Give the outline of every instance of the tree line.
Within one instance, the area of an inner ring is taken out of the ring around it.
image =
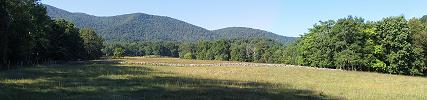
[[[104,53],[108,56],[122,57],[123,56],[135,56],[156,55],[173,57],[177,57],[187,59],[213,60],[236,61],[252,62],[271,63],[281,63],[284,56],[282,56],[284,52],[282,51],[285,47],[282,43],[275,41],[271,39],[261,38],[253,38],[251,39],[234,39],[230,40],[226,39],[214,40],[209,41],[201,40],[195,43],[191,42],[174,42],[170,41],[162,42],[117,42],[107,43],[106,47],[103,49]]]
[[[297,41],[287,47],[288,57],[285,63],[291,64],[320,67],[325,68],[331,68],[352,70],[371,71],[396,74],[417,75],[421,75],[426,74],[427,52],[427,33],[426,24],[415,18],[407,20],[402,16],[392,17],[388,17],[378,21],[366,21],[362,18],[349,16],[349,17],[336,20],[325,21],[315,25]]]
[[[106,56],[122,57],[125,56],[139,56],[152,55],[156,55],[174,57],[178,57],[178,51],[179,43],[177,43],[172,41],[160,42],[162,41],[157,42],[153,42],[133,41],[121,41],[119,42],[107,42],[105,48],[102,49]]]
[[[103,40],[91,29],[86,28],[82,29],[76,28],[73,23],[62,20],[53,20],[48,16],[47,16],[45,7],[36,0],[1,0],[0,3],[0,44],[0,63],[1,69],[7,69],[11,66],[18,65],[36,64],[51,61],[63,60],[61,61],[75,60],[96,59],[103,55],[101,51]]]

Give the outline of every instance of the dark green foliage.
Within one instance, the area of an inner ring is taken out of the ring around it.
[[[103,56],[103,52],[101,50],[103,47],[102,43],[103,45],[104,40],[96,34],[94,30],[87,28],[85,28],[80,30],[80,35],[83,40],[84,46],[88,59],[95,59],[100,57]]]
[[[123,57],[124,55],[125,50],[124,49],[120,47],[117,47],[113,49],[113,56],[116,57]]]
[[[364,51],[363,48],[365,44],[367,37],[367,35],[363,32],[364,30],[364,20],[361,18],[357,18],[349,17],[344,19],[339,19],[333,27],[331,32],[336,35],[330,35],[332,40],[330,42],[334,48],[330,48],[336,53],[332,56],[334,56],[334,65],[338,68],[343,69],[362,70],[366,65],[363,64],[369,63],[361,59],[364,55],[363,56]]]
[[[197,45],[197,49],[195,54],[197,59],[204,60],[215,60],[236,61],[259,62],[274,63],[280,63],[283,56],[281,56],[283,52],[278,48],[285,48],[282,44],[277,42],[270,39],[256,38],[252,38],[254,39],[238,39],[228,40],[206,41],[199,41]]]
[[[117,48],[121,48],[124,50],[122,56],[136,56],[155,55],[165,56],[176,57],[180,57],[179,46],[180,48],[179,43],[171,42],[140,42],[136,41],[130,42],[121,42],[107,43],[105,48],[101,50],[108,56],[114,56],[114,50]]]
[[[179,58],[190,59],[194,59],[195,57],[194,53],[196,52],[196,48],[195,48],[194,44],[188,43],[181,43],[179,46]]]
[[[0,56],[1,60],[0,65],[2,69],[12,64],[18,64],[28,63],[32,59],[31,52],[34,46],[33,36],[38,36],[42,34],[40,30],[43,30],[43,28],[40,24],[45,22],[48,17],[42,15],[46,12],[40,11],[39,13],[39,9],[43,9],[43,7],[39,5],[35,4],[36,0],[0,0],[0,16],[1,20],[0,27],[1,36],[0,45],[1,45],[0,50]]]
[[[113,44],[108,44],[102,51],[108,56],[115,56],[119,57],[124,56],[135,56],[156,55],[173,57],[177,57],[185,59],[213,60],[234,61],[258,62],[271,63],[282,63],[285,56],[283,56],[284,50],[281,49],[286,48],[279,42],[270,39],[258,38],[251,39],[242,39],[224,40],[224,39],[213,41],[208,41],[200,40],[197,44],[186,42],[135,42],[116,42]],[[253,54],[257,54],[256,58],[254,58]]]
[[[230,57],[230,49],[229,51],[230,46],[228,42],[225,40],[217,40],[217,42],[216,40],[212,49],[210,49],[212,53],[213,52],[215,56],[214,55],[215,60],[223,60],[228,61]]]
[[[43,5],[39,4],[37,0],[1,0],[0,3],[0,49],[0,69],[7,69],[11,66],[29,64],[35,64],[53,60],[76,60],[89,58],[87,52],[85,52],[84,44],[78,29],[71,23],[64,20],[52,21],[48,15],[47,17],[46,11]],[[100,49],[100,47],[95,49]]]
[[[212,56],[210,52],[208,56],[208,52],[211,47],[211,46],[210,42],[209,42],[202,40],[197,43],[196,58],[202,60],[212,60],[213,58],[213,56]]]
[[[408,22],[403,16],[395,17],[389,17],[377,22],[366,22],[361,18],[350,17],[349,17],[333,21],[322,22],[314,26],[307,34],[303,35],[301,39],[287,47],[285,54],[284,52],[285,63],[311,66],[332,68],[354,70],[376,71],[380,72],[397,74],[418,75],[422,74],[425,70],[424,64],[425,58],[424,49],[426,29],[424,25],[418,20],[414,19]]]
[[[409,19],[408,25],[410,29],[414,39],[413,38],[413,43],[415,47],[414,52],[419,55],[421,56],[419,57],[417,57],[421,59],[421,61],[419,62],[421,65],[425,65],[425,63],[427,63],[427,29],[426,24],[417,19],[411,19],[410,21]],[[426,71],[423,72],[426,73]],[[424,69],[425,71],[425,68]]]
[[[247,44],[245,43],[238,42],[236,43],[232,43],[230,49],[230,56],[231,56],[230,60],[233,61],[239,61],[244,62],[248,60],[246,54],[247,53],[246,48]]]
[[[261,30],[248,28],[238,27],[233,27],[216,30],[211,31],[179,20],[168,17],[151,15],[140,13],[129,14],[116,16],[106,17],[99,17],[81,13],[72,13],[47,5],[45,5],[47,9],[49,16],[55,19],[63,19],[74,22],[79,28],[88,27],[95,29],[97,33],[101,36],[105,38],[107,42],[114,42],[121,41],[119,42],[134,41],[142,41],[151,42],[166,41],[189,42],[195,42],[199,40],[206,40],[229,39],[249,39],[255,37],[272,39],[284,43],[288,43],[296,39],[295,38],[282,36],[269,32]]]
[[[50,58],[54,60],[73,60],[85,58],[86,53],[85,50],[82,38],[80,36],[79,29],[75,28],[73,24],[64,20],[58,20],[57,22],[56,20],[52,26],[52,31],[48,36],[49,40],[51,40],[49,43],[48,53],[49,57],[47,58]],[[55,40],[55,41],[51,41],[53,40]]]

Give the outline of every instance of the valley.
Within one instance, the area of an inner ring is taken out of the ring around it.
[[[0,0],[0,100],[326,100],[427,100],[427,23],[426,6],[416,4],[426,4],[427,1],[408,2],[398,1],[375,1],[371,0],[351,1],[325,1],[273,0],[266,1],[228,0],[203,1],[195,0],[174,1],[154,0],[132,0],[126,1],[104,0]]]

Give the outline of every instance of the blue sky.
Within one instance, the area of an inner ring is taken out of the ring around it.
[[[388,16],[396,16],[403,15],[407,18],[420,17],[427,14],[427,0],[208,0],[123,0],[43,0],[40,2],[73,12],[81,12],[98,16],[110,16],[133,13],[137,12],[156,15],[167,16],[188,22],[195,25],[203,27],[207,29],[212,30],[228,27],[248,27],[266,30],[278,34],[286,36],[298,36],[308,31],[307,29],[319,21],[342,18],[351,15],[365,18],[367,20],[378,20]]]

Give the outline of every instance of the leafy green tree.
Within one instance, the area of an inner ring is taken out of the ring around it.
[[[100,50],[103,48],[103,42],[104,40],[96,34],[94,30],[87,28],[85,28],[80,30],[80,36],[82,37],[84,45],[84,47],[86,51],[88,58],[89,59],[96,59],[102,56],[103,54],[104,53]]]
[[[47,14],[45,7],[36,0],[1,0],[0,4],[0,68],[2,69],[9,66],[40,63],[52,60],[62,60],[66,61],[71,60],[77,60],[86,58],[86,53],[84,48],[83,41],[79,33],[79,29],[75,27],[72,23],[62,20],[53,21]]]
[[[161,50],[160,55],[165,56],[175,57],[179,57],[179,45],[173,42],[163,42],[159,43],[163,45],[161,45]]]
[[[350,69],[352,70],[359,69],[360,65],[361,67],[362,62],[360,61],[361,59],[361,55],[356,53],[355,52],[355,51],[348,49],[345,50],[338,53],[336,53],[334,60],[335,58],[335,64],[338,69]]]
[[[261,62],[266,62],[266,60],[262,58],[262,56],[269,47],[268,41],[263,39],[257,41],[253,41],[256,42],[254,46],[253,53],[254,51],[253,56],[253,62],[258,62],[263,63]]]
[[[49,40],[57,40],[55,41],[50,41],[49,44],[50,46],[48,50],[49,54],[49,58],[51,58],[54,60],[75,60],[85,58],[86,50],[85,52],[83,41],[81,37],[80,36],[79,29],[77,28],[71,23],[64,20],[57,20],[52,26],[52,31],[49,35]]]
[[[31,63],[33,60],[33,50],[36,46],[35,43],[38,39],[43,33],[47,28],[43,26],[50,22],[49,17],[46,15],[42,5],[36,3],[36,0],[2,0],[0,3],[0,59],[1,57],[0,64],[0,68],[4,68],[6,66],[13,65],[19,63],[21,64],[26,63]],[[39,38],[44,38],[43,36]]]
[[[236,61],[243,61],[241,62],[247,61],[246,54],[247,50],[246,52],[246,45],[243,43],[234,43],[232,45],[231,43],[230,52],[231,59],[229,60]]]
[[[182,58],[185,59],[194,59],[195,58],[193,54],[189,52],[188,51],[185,55],[184,54]]]
[[[299,47],[298,48],[297,50],[300,51],[300,56],[297,56],[303,58],[298,60],[298,63],[302,65],[320,67],[335,68],[333,61],[334,45],[333,47],[334,40],[330,38],[334,35],[331,31],[336,22],[334,21],[325,21],[327,22],[322,22],[319,24],[310,29],[308,33],[301,38],[302,40],[297,43]]]
[[[123,48],[119,47],[115,48],[114,47],[113,53],[114,57],[118,57],[119,58],[124,56],[124,54],[125,50]]]
[[[193,56],[194,52],[195,54],[195,48],[196,50],[195,46],[189,43],[181,43],[179,46],[179,57],[182,58],[187,58],[188,60],[188,54],[192,54],[190,55]],[[187,56],[187,57],[185,56],[186,54]],[[194,57],[190,57],[193,58],[194,58]]]
[[[279,48],[275,46],[273,47],[271,47],[267,49],[266,50],[264,53],[264,55],[263,53],[261,58],[263,62],[264,61],[266,63],[273,63],[277,61],[275,60],[280,58],[273,58],[274,53],[277,51],[278,51]]]
[[[385,59],[381,61],[385,62],[385,64],[389,66],[387,69],[383,69],[383,71],[390,73],[407,74],[420,74],[421,65],[416,64],[413,62],[418,62],[416,53],[414,51],[414,47],[412,46],[413,42],[413,33],[408,29],[410,28],[405,18],[401,16],[397,17],[389,17],[382,20],[378,22],[376,27],[379,38],[378,42],[381,44],[384,49],[384,54],[382,55],[378,55],[378,58],[385,58]]]
[[[361,18],[354,17],[350,16],[350,17],[339,19],[336,21],[328,21],[317,24],[298,40],[294,43],[286,47],[283,53],[284,57],[282,61],[286,63],[303,65],[321,67],[344,69],[351,70],[362,70],[383,72],[388,73],[414,75],[419,75],[425,72],[424,53],[425,41],[424,37],[426,28],[423,23],[416,19],[413,19],[408,22],[403,16],[395,17],[389,17],[377,22],[366,22]],[[272,52],[267,50],[264,57],[268,57]],[[280,57],[272,57],[276,59]]]
[[[413,43],[415,47],[414,52],[418,55],[422,57],[417,57],[421,59],[420,64],[421,65],[425,66],[425,64],[427,61],[427,39],[426,41],[427,35],[427,24],[422,22],[419,20],[415,18],[409,20],[408,24],[411,32],[413,35]],[[426,70],[425,68],[421,70]],[[426,17],[425,15],[423,18]]]
[[[216,42],[215,40],[214,47],[211,49],[210,49],[213,53],[215,60],[223,60],[228,61],[230,58],[229,52],[230,52],[229,50],[230,46],[228,42],[225,40],[217,40]]]
[[[155,43],[151,43],[151,45],[147,45],[145,48],[145,54],[148,55],[160,55],[161,53],[162,46],[159,44]]]
[[[208,58],[211,58],[207,56],[208,51],[210,48],[210,43],[206,41],[202,40],[197,43],[196,58],[200,60],[211,60]]]
[[[331,36],[332,41],[331,42],[334,48],[330,48],[333,50],[334,54],[334,63],[337,68],[342,69],[360,70],[366,67],[367,66],[365,60],[361,59],[364,53],[363,48],[368,37],[367,38],[367,33],[364,32],[365,26],[364,19],[360,18],[357,18],[350,16],[347,18],[339,19],[333,27],[331,33],[333,34],[329,36]]]

